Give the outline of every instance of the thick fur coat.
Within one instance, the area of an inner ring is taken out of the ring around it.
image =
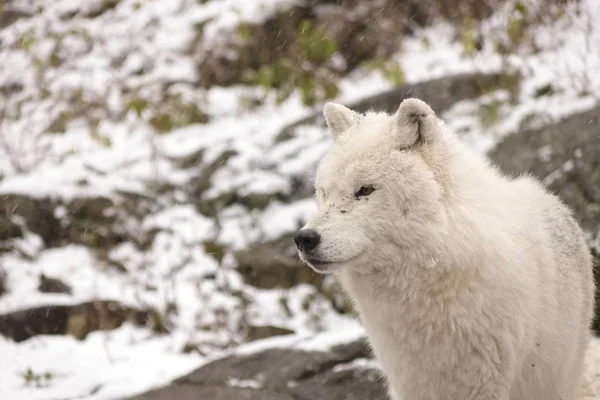
[[[359,114],[341,105],[328,103],[323,112],[335,142],[321,161],[316,175],[316,194],[319,210],[295,237],[301,259],[318,272],[335,274],[354,303],[388,383],[392,400],[576,400],[579,396],[584,354],[591,335],[594,289],[591,258],[581,230],[567,207],[532,177],[508,178],[451,134],[426,103],[416,99],[406,99],[394,115],[379,113]]]

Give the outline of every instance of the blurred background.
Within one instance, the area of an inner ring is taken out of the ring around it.
[[[136,399],[299,400],[386,399],[362,342],[363,333],[350,305],[334,282],[313,273],[299,262],[291,237],[315,209],[312,184],[316,164],[331,143],[321,114],[324,101],[333,100],[363,112],[372,109],[394,112],[406,96],[425,99],[461,138],[512,174],[533,173],[574,209],[597,261],[600,251],[600,2],[594,0],[88,0],[2,0],[0,12],[0,398],[10,400],[122,399],[137,395]],[[600,344],[590,351],[584,398],[600,400]]]

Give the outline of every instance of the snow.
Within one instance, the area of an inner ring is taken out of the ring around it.
[[[250,2],[241,0],[227,0],[218,2],[212,1],[206,9],[206,19],[209,21],[205,28],[205,35],[204,39],[209,45],[214,43],[218,38],[223,36],[223,32],[232,30],[243,22],[258,23],[264,21],[266,17],[290,8],[295,4],[301,4],[297,1],[284,0],[254,1]]]
[[[335,331],[331,330],[320,334],[302,334],[281,336],[265,339],[240,346],[227,353],[243,356],[257,353],[269,349],[284,348],[288,348],[305,351],[320,351],[325,352],[330,350],[334,347],[349,344],[364,338],[365,333],[363,328],[355,321],[349,321],[346,323],[338,326]]]
[[[208,51],[219,47],[221,38],[241,22],[258,22],[297,3],[291,0],[259,1],[225,0],[157,0],[150,2],[123,0],[94,19],[84,15],[102,6],[103,1],[11,1],[11,6],[37,13],[33,18],[23,18],[0,31],[0,87],[19,83],[23,89],[2,100],[9,118],[0,121],[0,135],[9,143],[0,147],[0,196],[20,194],[36,198],[58,199],[64,204],[76,199],[105,197],[121,207],[134,194],[151,201],[153,206],[142,219],[126,221],[126,228],[150,239],[145,245],[132,241],[119,244],[102,256],[88,247],[73,244],[46,249],[40,237],[30,233],[12,243],[14,251],[0,254],[0,264],[8,275],[8,292],[0,297],[0,313],[49,304],[73,305],[92,300],[114,300],[131,307],[156,309],[165,315],[170,333],[160,336],[146,329],[126,325],[109,332],[93,332],[82,342],[67,336],[37,336],[19,344],[1,337],[0,398],[42,400],[63,398],[112,399],[125,397],[166,383],[213,358],[227,354],[246,354],[275,346],[323,352],[340,343],[349,343],[365,334],[358,322],[333,310],[331,302],[310,285],[268,290],[249,287],[236,269],[233,252],[290,234],[302,226],[317,207],[312,199],[293,198],[295,180],[311,181],[315,165],[333,141],[321,126],[308,124],[295,128],[290,138],[277,137],[283,128],[321,109],[303,105],[297,92],[279,105],[264,89],[235,86],[197,89],[196,62],[188,48],[198,39]],[[501,138],[521,128],[526,118],[536,127],[594,106],[600,97],[600,27],[589,22],[600,18],[600,8],[595,0],[583,0],[580,13],[571,5],[557,23],[534,28],[539,51],[502,59],[489,45],[473,56],[466,56],[453,28],[441,22],[405,38],[394,59],[401,65],[407,82],[414,83],[466,72],[496,72],[506,65],[523,73],[519,100],[513,104],[508,87],[475,100],[461,101],[442,113],[449,126],[478,151],[487,152]],[[125,108],[133,93],[150,103],[177,93],[211,117],[207,124],[191,124],[160,135],[150,126],[148,109],[139,113]],[[392,88],[392,84],[378,71],[357,71],[340,81],[337,102],[350,103]],[[213,216],[201,215],[196,203],[233,195],[247,198],[265,196],[274,198],[264,207],[251,208],[239,203],[228,205]],[[285,327],[296,333],[242,345],[241,329],[247,324]],[[587,399],[600,398],[600,341],[595,341],[589,353]],[[45,134],[50,124],[63,112],[81,113],[73,108],[71,98],[90,109],[98,124],[74,117],[61,133]],[[195,184],[204,171],[213,171],[201,198],[191,198],[181,188],[167,195],[154,188],[169,185],[184,188]],[[74,289],[72,295],[41,293],[36,289],[41,274],[60,279]],[[481,27],[490,32],[506,26],[511,1]],[[26,384],[24,376],[29,367],[35,375],[50,372],[52,378],[40,388]],[[481,109],[498,102],[498,119],[486,124],[481,117]],[[249,110],[242,99],[265,94],[266,102]],[[182,161],[196,155],[198,160],[194,170],[179,167]],[[548,83],[555,89],[551,95],[538,97],[535,92]],[[184,354],[181,348],[192,343],[201,353]],[[231,381],[231,385],[253,386],[257,383]],[[197,35],[197,25],[205,24],[201,39]],[[63,61],[54,65],[50,62],[56,55]],[[66,218],[64,207],[55,217]],[[215,244],[227,248],[220,255]],[[600,232],[595,239],[600,250]]]
[[[227,385],[231,387],[244,388],[259,389],[263,388],[263,384],[257,380],[241,380],[233,378],[229,378],[228,382],[227,380]]]
[[[179,205],[150,216],[144,221],[143,228],[147,230],[155,229],[165,231],[171,230],[176,227],[179,235],[186,244],[191,245],[205,241],[214,238],[215,225],[213,220],[197,213],[195,209],[190,205]]]
[[[336,365],[333,369],[333,372],[340,372],[346,370],[351,370],[357,368],[366,368],[379,369],[380,367],[379,363],[373,359],[362,358],[358,358],[349,363],[341,364]]]
[[[119,289],[111,274],[96,272],[93,267],[96,263],[88,249],[82,246],[70,245],[63,248],[47,250],[42,252],[40,257],[31,262],[26,263],[18,257],[10,255],[3,257],[4,268],[11,272],[8,276],[8,286],[11,290],[2,297],[0,304],[0,312],[8,312],[24,308],[40,306],[46,304],[75,304],[97,298],[100,294],[107,299],[112,298],[107,290],[113,291],[113,298],[119,298],[118,294],[114,294]],[[49,293],[37,293],[37,278],[41,273],[49,277],[69,277],[68,284],[72,285],[74,291],[73,295]]]
[[[101,332],[91,333],[86,339],[79,341],[70,337],[48,336],[39,336],[18,344],[0,337],[0,348],[2,348],[2,368],[0,368],[0,398],[15,400],[32,400],[82,398],[93,400],[108,400],[132,395],[152,387],[159,387],[186,373],[190,372],[200,364],[197,356],[183,354],[179,351],[183,343],[176,335],[159,337],[154,337],[145,330],[126,325],[109,333]],[[26,375],[29,368],[35,376],[42,376],[39,387],[34,380],[27,382]],[[43,378],[47,373],[50,379]]]

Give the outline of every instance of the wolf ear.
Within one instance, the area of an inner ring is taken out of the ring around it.
[[[400,147],[405,148],[414,144],[418,141],[431,142],[441,133],[440,124],[434,112],[426,102],[415,98],[409,98],[402,101],[397,112],[394,116],[394,124],[392,129],[392,133],[399,142]]]
[[[342,105],[330,102],[327,102],[324,106],[323,113],[327,124],[334,138],[336,138],[341,134],[346,131],[357,122],[359,118],[359,114]]]

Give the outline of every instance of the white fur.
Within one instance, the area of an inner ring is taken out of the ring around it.
[[[393,400],[573,400],[578,398],[585,350],[590,337],[594,290],[591,259],[582,232],[566,206],[531,177],[507,178],[460,142],[435,115],[425,102],[408,98],[393,116],[381,113],[361,115],[339,105],[326,105],[324,113],[336,141],[319,165],[315,182],[319,209],[304,228],[317,230],[322,240],[311,253],[300,252],[300,257],[318,272],[334,273],[354,302],[375,354],[383,367]],[[367,196],[355,196],[364,185],[373,185],[375,190]]]

